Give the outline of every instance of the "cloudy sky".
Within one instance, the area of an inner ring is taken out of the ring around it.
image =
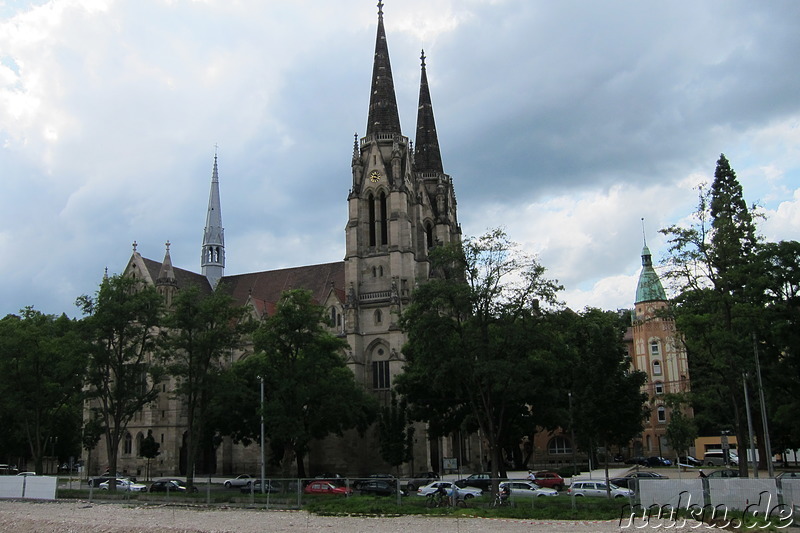
[[[375,0],[0,0],[0,317],[29,305],[45,312],[77,315],[75,297],[94,293],[106,267],[114,274],[125,268],[134,239],[145,257],[161,260],[168,239],[174,264],[197,272],[213,159],[217,149],[228,274],[342,260],[353,134],[364,135],[377,19]],[[648,242],[657,262],[666,250],[658,229],[685,220],[697,204],[697,184],[712,180],[716,160],[723,151],[740,177],[748,203],[758,202],[767,218],[759,226],[767,239],[800,239],[800,1],[705,1],[385,0],[385,23],[403,131],[414,136],[419,82],[419,54],[424,46],[445,171],[454,178],[464,236],[501,226],[567,287],[562,298],[576,310],[589,305],[610,309],[632,306],[639,271],[643,216]]]

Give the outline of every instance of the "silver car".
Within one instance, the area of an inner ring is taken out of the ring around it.
[[[541,487],[530,481],[512,481],[501,482],[499,486],[500,490],[510,489],[510,496],[512,500],[519,498],[547,497],[558,496],[559,492],[553,489]]]
[[[624,488],[611,484],[607,484],[602,481],[587,481],[574,481],[568,489],[568,493],[572,496],[578,497],[589,496],[597,496],[606,497],[610,491],[611,497],[618,498],[629,498],[633,496],[634,492],[630,489]]]

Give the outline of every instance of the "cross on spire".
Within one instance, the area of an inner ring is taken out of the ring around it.
[[[383,1],[381,0],[379,0],[377,4],[378,10],[378,14],[382,19],[383,13]]]
[[[136,241],[133,241],[132,246],[134,254],[137,250],[137,247],[138,245]]]

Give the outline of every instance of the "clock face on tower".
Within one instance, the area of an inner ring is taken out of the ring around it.
[[[374,170],[369,174],[369,178],[371,182],[376,183],[380,181],[381,177],[380,171]]]

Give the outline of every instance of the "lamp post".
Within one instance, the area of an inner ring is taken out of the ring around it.
[[[260,454],[261,478],[260,483],[262,495],[265,493],[265,435],[264,412],[264,378],[259,375],[260,383],[260,438],[260,447],[261,445]]]

